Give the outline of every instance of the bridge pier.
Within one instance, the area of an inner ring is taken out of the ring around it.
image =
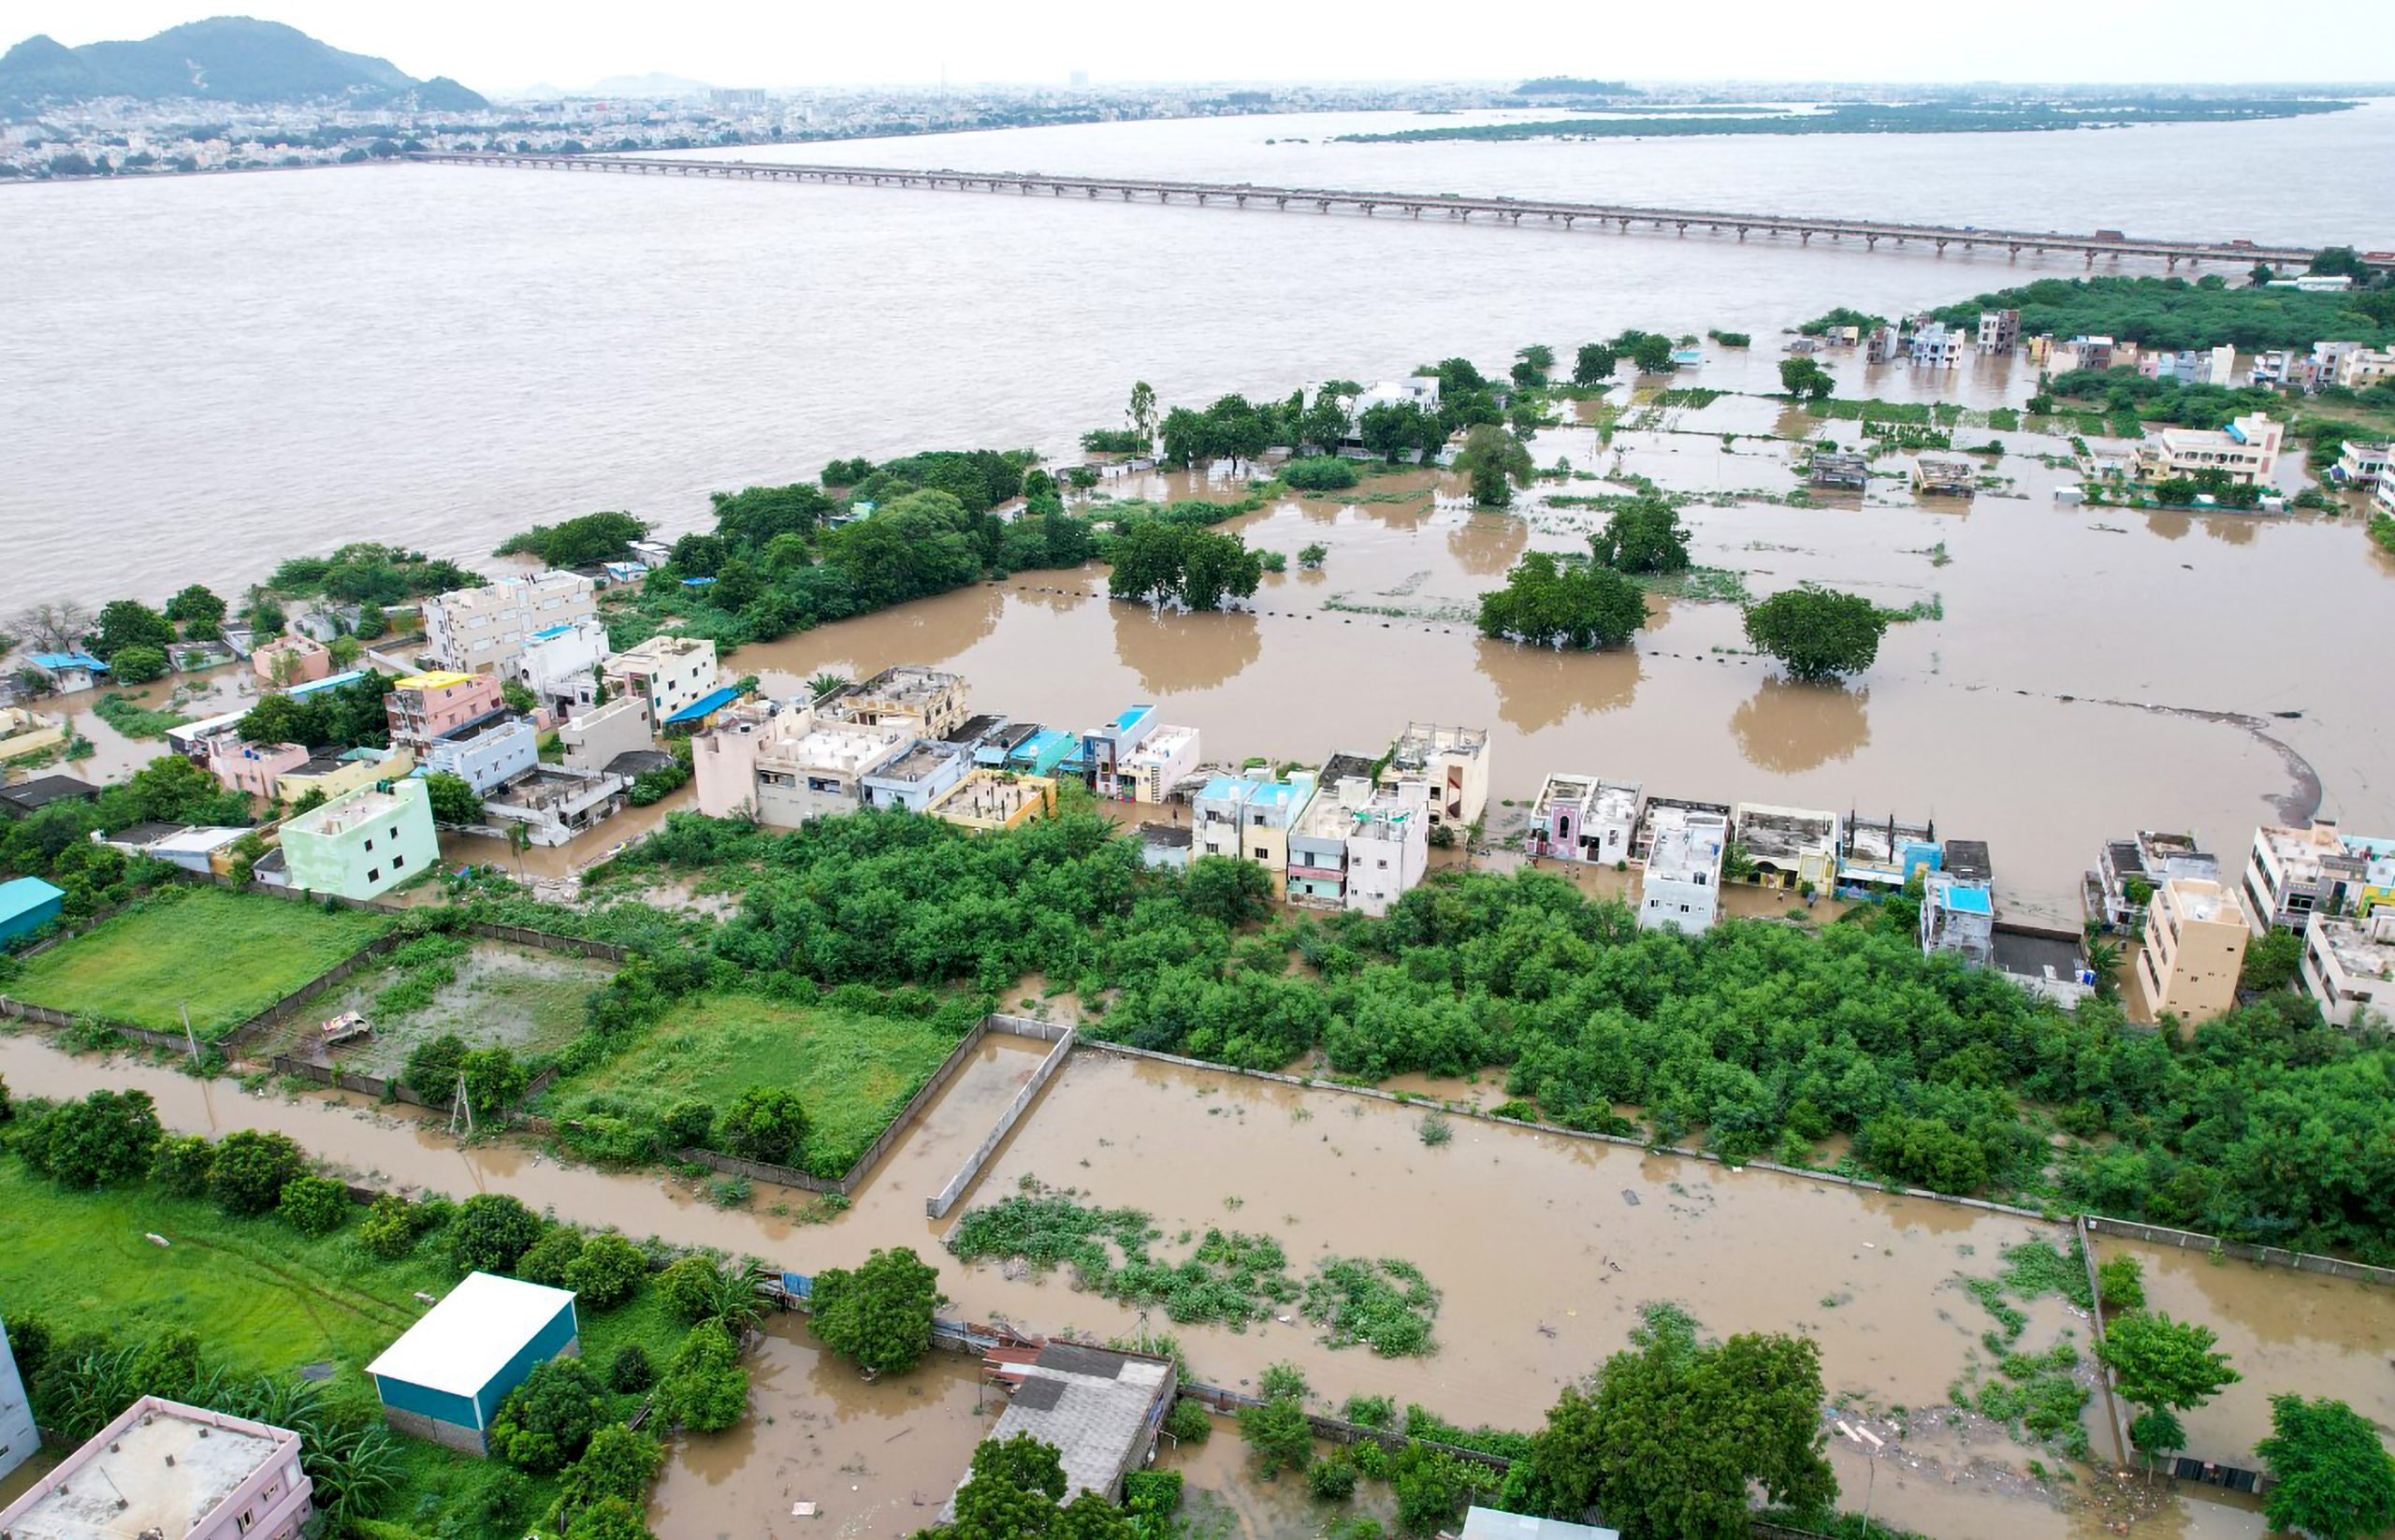
[[[1676,229],[1678,235],[1684,238],[1689,223],[1685,221],[1676,222]]]
[[[1279,210],[1285,211],[1289,201],[1286,196],[1277,196],[1275,200],[1276,206]]]
[[[1879,238],[1877,235],[1865,235],[1866,250],[1876,250],[1876,244]]]

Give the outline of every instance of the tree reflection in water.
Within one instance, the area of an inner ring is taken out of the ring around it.
[[[1117,659],[1139,676],[1142,690],[1155,696],[1217,688],[1244,672],[1259,659],[1263,644],[1256,617],[1241,612],[1187,614],[1111,601]]]
[[[1478,670],[1495,689],[1500,719],[1523,734],[1535,733],[1581,713],[1604,713],[1630,706],[1642,678],[1642,661],[1631,647],[1602,651],[1565,651],[1484,639],[1476,642]]]
[[[1834,685],[1807,685],[1775,676],[1764,679],[1754,695],[1735,708],[1729,725],[1744,758],[1757,767],[1783,774],[1807,772],[1830,762],[1847,760],[1871,741],[1867,711],[1868,690]]]

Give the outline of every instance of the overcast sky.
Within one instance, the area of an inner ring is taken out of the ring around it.
[[[343,50],[384,56],[415,76],[449,75],[486,92],[545,82],[572,88],[612,75],[661,71],[730,86],[934,82],[1054,82],[1085,68],[1095,83],[1172,80],[1333,80],[1502,79],[1549,73],[1659,80],[2197,82],[2309,80],[2338,67],[2368,80],[2395,77],[2395,0],[2315,0],[2279,14],[2257,10],[2244,0],[2020,0],[1974,7],[1920,0],[1707,0],[1655,6],[1566,0],[1483,10],[1425,0],[1224,0],[1177,7],[1077,0],[918,0],[843,5],[768,0],[411,0],[367,6],[353,0],[259,0],[250,13],[293,24]],[[0,44],[42,31],[67,44],[142,36],[214,12],[201,0],[0,0]]]

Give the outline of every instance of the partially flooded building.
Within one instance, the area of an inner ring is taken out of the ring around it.
[[[1734,837],[1754,864],[1758,881],[1789,889],[1808,889],[1818,894],[1834,891],[1839,862],[1840,821],[1834,812],[1741,802],[1734,810]]]
[[[1416,781],[1394,787],[1376,786],[1365,774],[1347,774],[1334,781],[1326,779],[1288,837],[1287,895],[1292,902],[1380,915],[1422,879],[1428,865],[1427,787]]]
[[[752,701],[724,712],[712,730],[693,740],[693,767],[699,810],[712,817],[748,816],[770,827],[793,828],[813,818],[855,810],[864,806],[864,779],[906,753],[915,741],[913,734],[897,727],[870,726],[849,720],[820,719],[806,705]]]
[[[1249,775],[1215,774],[1198,792],[1193,803],[1193,856],[1218,855],[1251,861],[1267,869],[1276,896],[1285,892],[1290,832],[1301,820],[1316,794],[1314,774],[1299,770],[1285,780],[1269,779],[1260,769]]]
[[[915,665],[898,665],[883,670],[862,682],[841,686],[814,704],[819,715],[864,726],[902,729],[922,738],[946,738],[970,717],[967,686],[962,676]]]
[[[1916,871],[1937,871],[1944,868],[1944,852],[1938,842],[1934,822],[1913,823],[1897,819],[1893,813],[1880,820],[1866,820],[1851,809],[1844,822],[1836,889],[1842,895],[1877,899],[1901,892]]]
[[[1916,455],[1910,479],[1913,491],[1922,495],[1969,498],[1975,494],[1980,469],[1977,462],[1961,456],[1923,452]]]
[[[1676,928],[1692,935],[1707,931],[1718,918],[1721,872],[1730,835],[1728,819],[1721,813],[1676,802],[1657,806],[1651,803],[1646,822],[1648,843],[1637,917],[1641,929]]]
[[[1087,1491],[1111,1502],[1121,1499],[1124,1476],[1141,1466],[1154,1448],[1164,1417],[1178,1392],[1177,1372],[1171,1360],[1131,1352],[1052,1341],[1044,1344],[994,1347],[983,1359],[986,1373],[1010,1391],[1009,1402],[985,1439],[1001,1442],[1026,1435],[1057,1450],[1066,1484],[1065,1503]],[[953,1494],[938,1515],[945,1524],[956,1516]]]
[[[1409,722],[1379,777],[1383,785],[1395,786],[1416,779],[1429,788],[1428,813],[1432,827],[1454,825],[1459,833],[1482,819],[1488,794],[1490,746],[1488,730]]]
[[[1528,845],[1531,855],[1603,864],[1625,862],[1631,859],[1642,804],[1641,788],[1635,783],[1619,783],[1575,774],[1553,774],[1544,783],[1534,806]]]
[[[1947,953],[1960,957],[1967,966],[1985,967],[1995,962],[1995,910],[1992,892],[1986,882],[1965,879],[1934,871],[1926,877],[1919,919],[1920,942],[1924,954]]]

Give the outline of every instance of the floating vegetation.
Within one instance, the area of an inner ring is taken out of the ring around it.
[[[1418,1268],[1401,1260],[1329,1257],[1321,1262],[1304,1290],[1300,1310],[1306,1319],[1325,1328],[1324,1344],[1335,1348],[1362,1344],[1381,1357],[1418,1356],[1432,1350],[1430,1326],[1441,1298]]]

